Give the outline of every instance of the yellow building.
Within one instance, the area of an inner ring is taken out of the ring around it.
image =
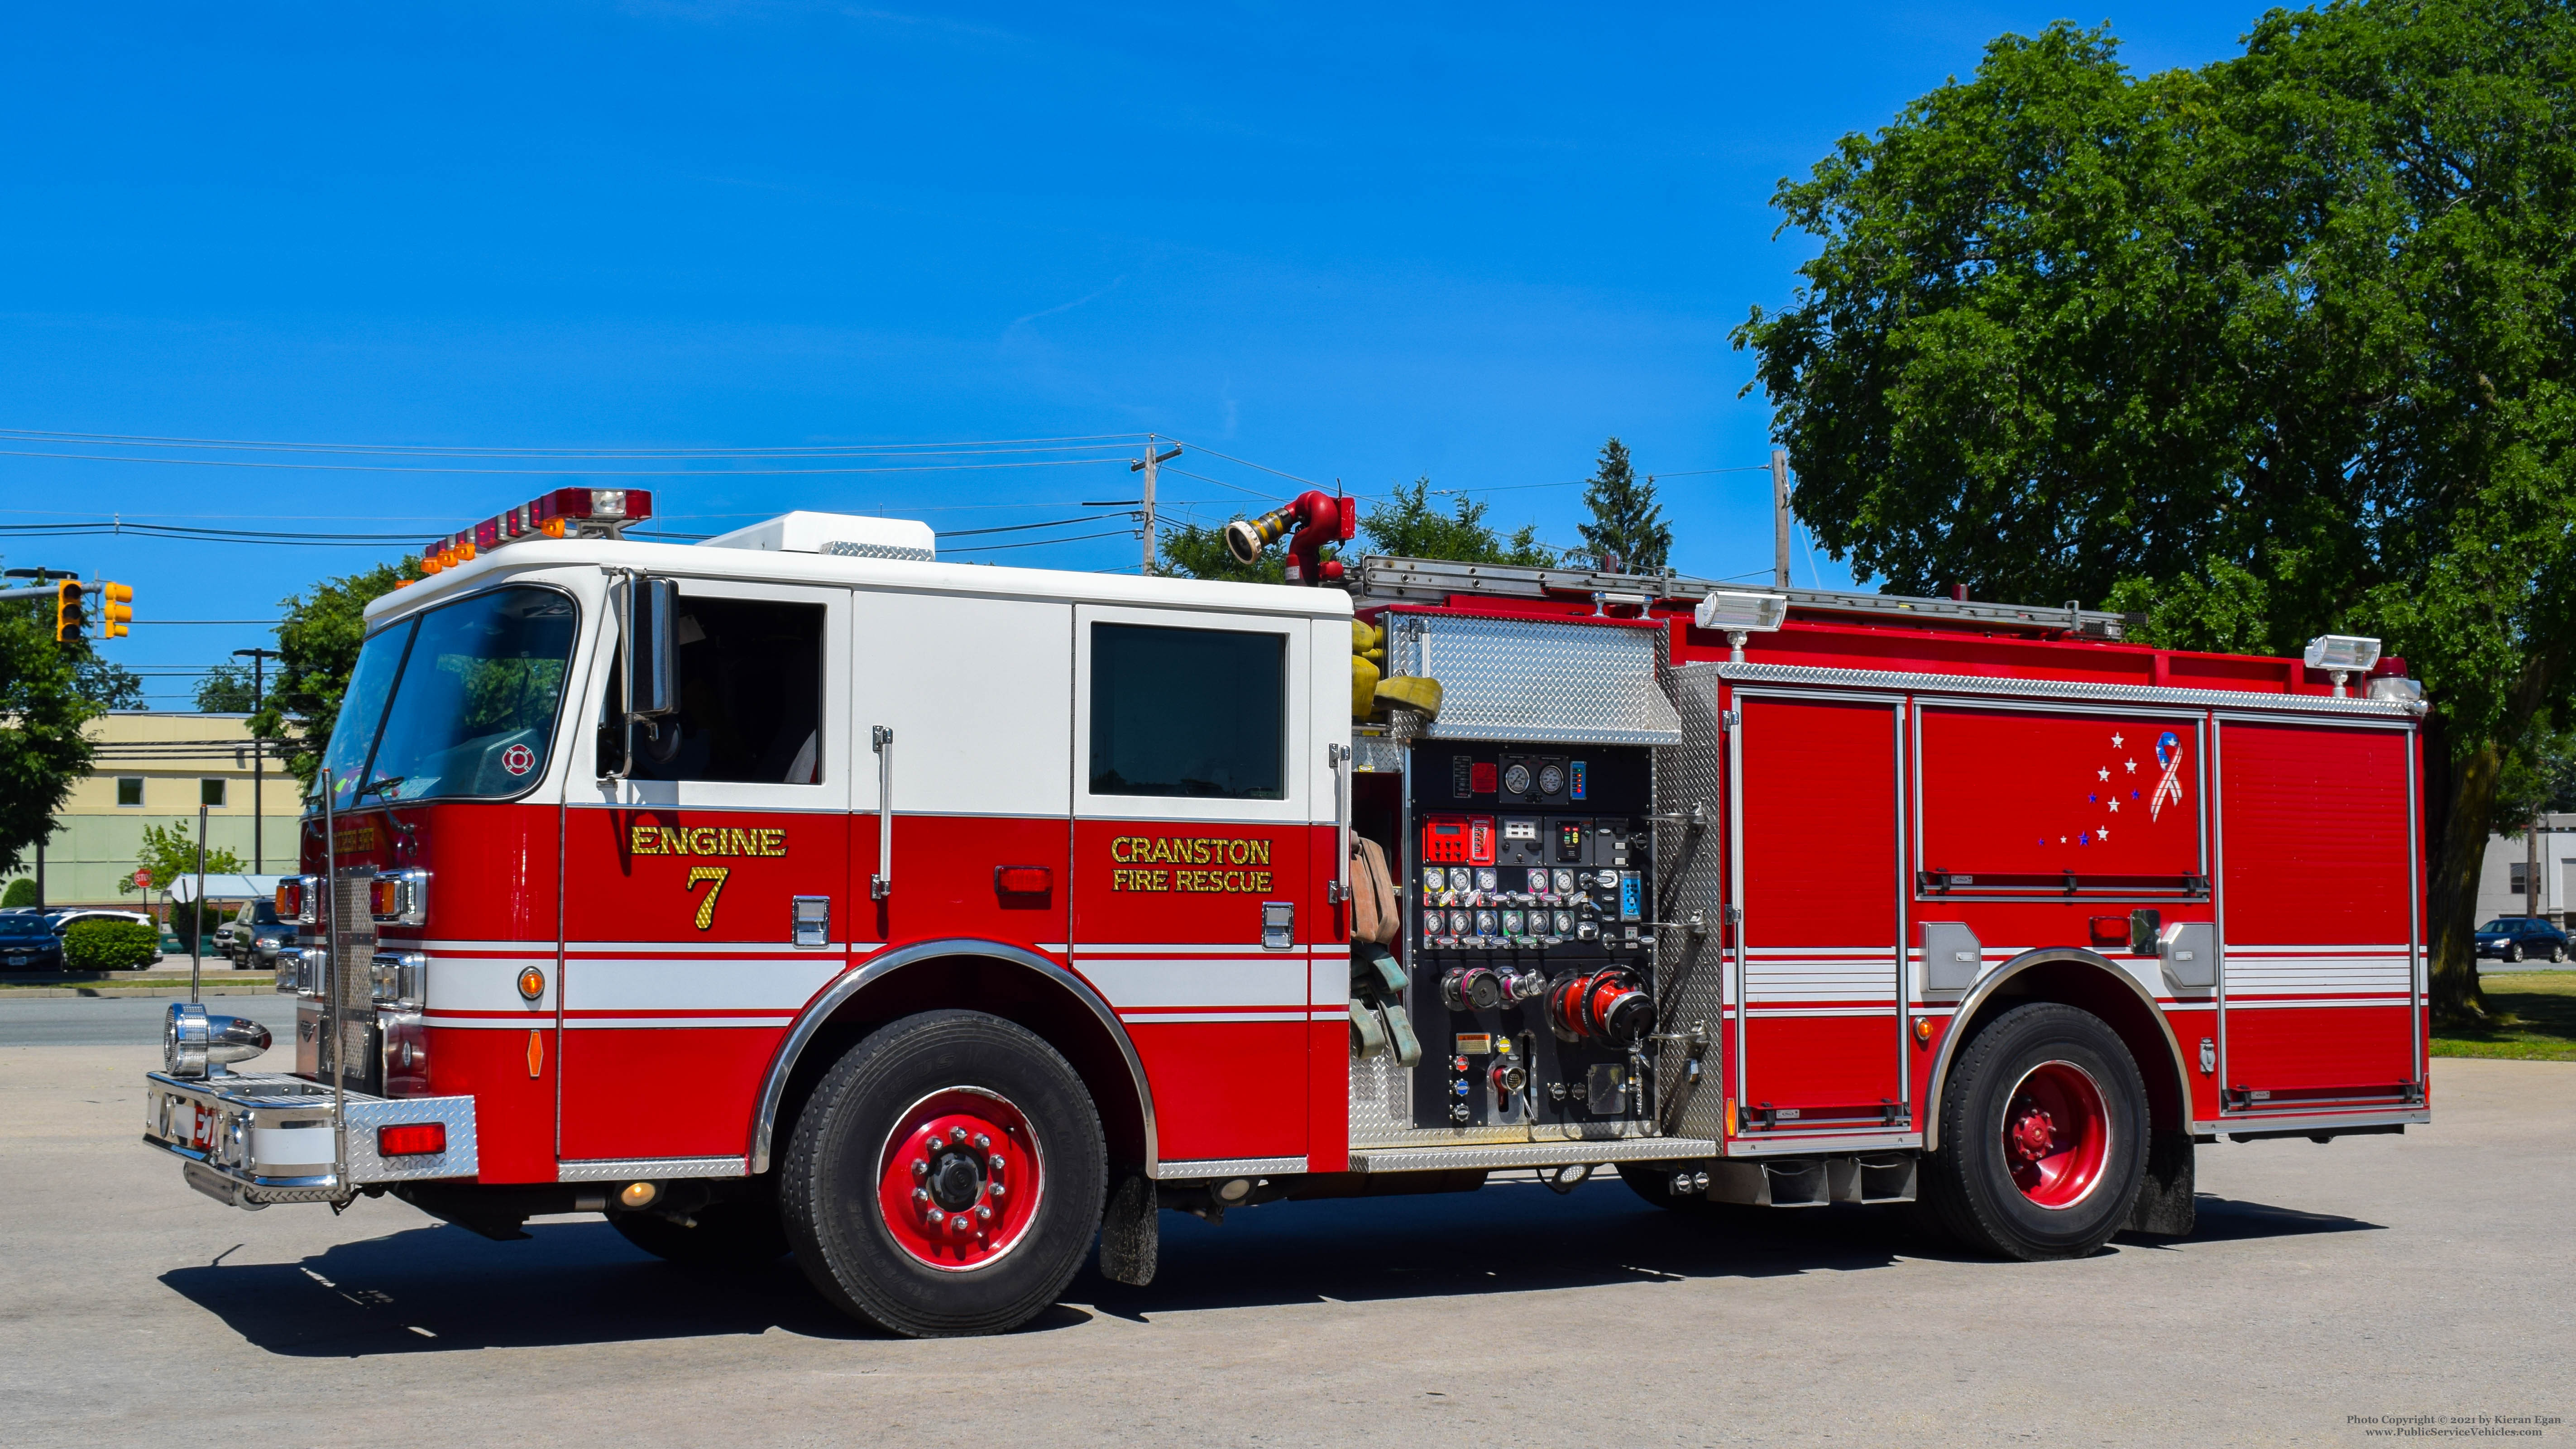
[[[144,891],[118,891],[118,882],[132,880],[145,825],[174,826],[193,839],[200,803],[208,807],[207,849],[230,848],[248,871],[293,872],[299,800],[294,778],[283,771],[277,744],[257,741],[247,732],[248,715],[135,711],[109,713],[90,722],[86,731],[97,744],[91,774],[76,783],[44,848],[42,888],[47,906],[96,905],[140,909],[148,898]],[[37,865],[31,851],[16,875],[33,876]],[[160,882],[148,897],[157,904]]]

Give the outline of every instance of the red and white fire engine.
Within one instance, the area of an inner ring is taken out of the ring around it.
[[[799,1264],[845,1310],[907,1335],[1005,1330],[1048,1306],[1093,1250],[1113,1280],[1151,1278],[1158,1210],[1472,1186],[1524,1169],[1565,1190],[1603,1166],[1664,1207],[1913,1201],[1965,1243],[2025,1260],[2090,1253],[2117,1231],[2188,1232],[2196,1143],[2397,1131],[2428,1119],[2419,687],[2370,640],[2328,636],[2296,660],[2148,648],[2103,613],[1370,556],[1346,570],[1317,546],[1350,536],[1351,503],[1314,493],[1234,530],[1245,554],[1293,533],[1294,587],[945,564],[923,524],[801,511],[690,546],[621,538],[651,507],[644,492],[565,489],[433,545],[430,576],[375,603],[280,908],[304,930],[279,977],[299,1002],[293,1071],[227,1070],[267,1045],[258,1025],[174,1007],[145,1129],[200,1191],[242,1208],[385,1194],[497,1239],[541,1213],[600,1212],[639,1248],[679,1261]]]

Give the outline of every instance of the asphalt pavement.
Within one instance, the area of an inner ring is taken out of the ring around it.
[[[1889,1210],[1748,1211],[1713,1221],[1649,1209],[1613,1178],[1559,1196],[1524,1179],[1470,1194],[1267,1205],[1212,1225],[1165,1213],[1162,1276],[1142,1290],[1079,1275],[1063,1302],[1019,1334],[914,1343],[874,1335],[827,1309],[789,1263],[744,1275],[685,1272],[633,1251],[596,1217],[537,1221],[531,1242],[489,1243],[390,1200],[241,1213],[189,1192],[174,1164],[136,1143],[143,1047],[0,1048],[0,1388],[10,1445],[171,1445],[208,1434],[260,1444],[838,1444],[1593,1445],[1986,1443],[2361,1444],[2391,1416],[2542,1418],[2539,1442],[2567,1442],[2576,1391],[2576,1064],[2441,1060],[2434,1065],[2435,1124],[2395,1136],[2202,1148],[2199,1233],[2182,1241],[2125,1239],[2086,1261],[2023,1266],[1972,1259],[1928,1243]]]
[[[26,1046],[76,1046],[159,1045],[169,1004],[187,997],[183,989],[164,996],[99,998],[59,997],[20,999],[0,993],[0,1048]],[[278,1044],[289,1042],[295,1023],[295,998],[272,993],[205,997],[210,1014],[249,1017],[267,1026]]]

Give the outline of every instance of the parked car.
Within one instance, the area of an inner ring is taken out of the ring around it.
[[[2570,945],[2569,936],[2540,917],[2499,917],[2479,927],[2476,936],[2476,954],[2481,957],[2496,956],[2509,963],[2517,963],[2533,957],[2543,957],[2556,964],[2568,960]]]
[[[56,971],[63,967],[62,943],[43,916],[33,912],[0,914],[0,967],[9,970]]]
[[[237,968],[248,969],[259,966],[273,967],[277,946],[295,935],[295,926],[279,920],[272,900],[260,899],[248,903],[215,930],[214,937],[219,952],[231,959]]]
[[[64,909],[48,912],[47,916],[58,944],[60,938],[72,925],[84,920],[103,919],[131,922],[153,927],[158,933],[160,924],[146,913],[111,909]],[[165,957],[157,946],[153,959],[156,963]]]

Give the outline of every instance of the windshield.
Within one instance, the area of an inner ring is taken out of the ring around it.
[[[50,934],[50,927],[42,917],[31,916],[0,917],[0,936],[44,936]]]
[[[335,772],[336,808],[350,808],[369,795],[389,801],[428,798],[495,798],[516,795],[543,773],[577,623],[572,601],[554,590],[522,586],[495,590],[442,606],[373,635],[363,647],[325,759]],[[366,787],[357,786],[362,763]]]

